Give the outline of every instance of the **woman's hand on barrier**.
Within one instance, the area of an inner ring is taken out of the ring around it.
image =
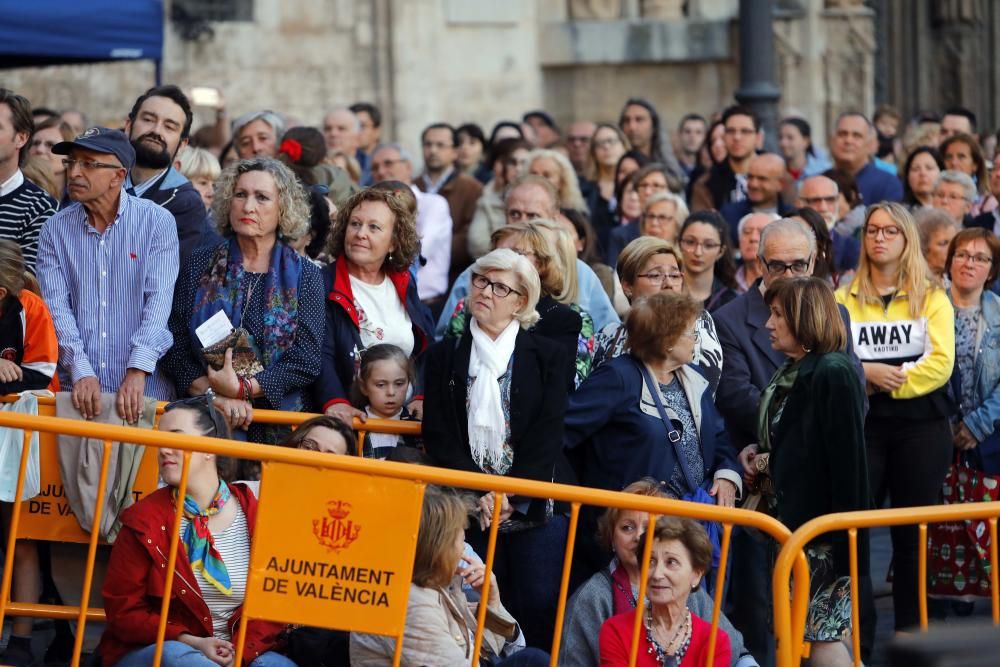
[[[737,491],[737,487],[731,480],[721,479],[716,479],[709,492],[710,495],[716,498],[717,505],[721,507],[731,508],[735,507],[735,503]]]
[[[366,420],[366,413],[346,403],[336,403],[329,406],[324,412],[326,415],[331,416],[341,421],[353,429],[353,420],[356,416],[363,424]]]
[[[479,511],[479,521],[481,530],[487,530],[490,526],[492,522],[495,500],[495,496],[492,492],[482,495],[478,503]],[[506,521],[513,514],[513,509],[506,494],[501,494],[500,522]]]
[[[196,649],[205,655],[211,661],[223,667],[227,667],[232,665],[234,656],[234,647],[230,642],[212,637],[198,637],[186,633],[179,636],[178,640]]]
[[[906,381],[907,377],[905,371],[900,367],[887,364],[870,362],[863,364],[864,371],[866,379],[877,387],[887,392],[891,392],[900,388]]]
[[[407,410],[412,418],[418,421],[423,421],[423,399],[417,399],[407,405]]]
[[[224,397],[216,397],[214,403],[223,413],[227,421],[232,429],[240,428],[246,430],[251,424],[253,420],[253,409],[252,405],[242,400]]]
[[[973,449],[978,445],[978,441],[965,424],[961,423],[955,430],[953,438],[953,443],[955,448],[961,450],[969,450]]]
[[[738,458],[744,473],[744,480],[751,484],[756,476],[757,472],[753,464],[754,459],[758,453],[759,449],[757,444],[749,444],[740,453]]]
[[[101,408],[101,388],[98,380],[96,376],[88,376],[80,379],[73,384],[71,393],[71,397],[73,405],[85,419],[89,420],[94,419],[100,416]]]
[[[0,359],[0,382],[10,383],[11,382],[21,381],[23,378],[23,371],[19,365],[11,361],[4,359]]]
[[[208,368],[208,377],[210,385],[214,392],[218,395],[233,398],[241,397],[242,389],[240,380],[232,365],[233,348],[226,349],[223,368],[220,370],[216,370],[210,366]]]

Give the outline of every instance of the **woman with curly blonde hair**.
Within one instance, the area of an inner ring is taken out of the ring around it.
[[[223,171],[215,186],[213,210],[223,242],[195,250],[178,278],[169,325],[175,344],[163,361],[165,369],[173,378],[179,396],[194,396],[213,391],[216,405],[227,417],[237,439],[271,443],[280,442],[288,430],[253,424],[253,408],[299,411],[312,409],[307,389],[319,374],[323,327],[322,306],[324,289],[320,269],[297,254],[287,241],[298,238],[309,229],[309,210],[305,194],[291,170],[273,158],[254,158],[232,164]],[[236,332],[220,340],[197,329],[212,318],[225,319]],[[224,354],[212,354],[222,345],[227,348]]]
[[[350,424],[354,416],[364,420],[364,413],[350,405],[349,391],[359,367],[361,351],[377,344],[393,344],[412,359],[422,353],[430,342],[433,323],[427,307],[420,301],[410,268],[420,252],[412,194],[402,183],[399,188],[366,188],[355,194],[344,204],[330,233],[328,254],[333,260],[324,270],[328,296],[326,303],[326,331],[322,357],[322,372],[315,389],[317,408]],[[421,401],[415,401],[407,407],[415,417],[422,415]]]
[[[560,208],[578,210],[585,213],[589,212],[580,190],[578,177],[567,157],[558,151],[546,149],[538,149],[529,153],[525,162],[525,173],[541,177],[550,182],[558,193],[558,204]]]

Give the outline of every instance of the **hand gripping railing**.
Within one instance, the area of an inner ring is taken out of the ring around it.
[[[502,494],[551,499],[571,503],[570,525],[565,554],[550,665],[557,665],[571,563],[581,505],[594,505],[646,512],[651,526],[658,516],[668,515],[723,523],[722,555],[718,570],[708,662],[712,662],[728,557],[728,547],[733,524],[757,528],[783,544],[789,538],[789,531],[775,519],[757,512],[536,481],[320,453],[89,422],[0,412],[0,427],[24,429],[27,440],[31,430],[104,440],[101,482],[105,484],[112,442],[128,442],[153,447],[168,447],[184,451],[182,476],[178,486],[176,519],[173,526],[154,665],[159,667],[179,541],[179,532],[191,452],[202,452],[225,456],[360,473],[377,478],[414,480],[424,484],[435,484],[496,493],[485,564],[487,571],[493,570]],[[98,500],[89,541],[81,605],[73,607],[9,602],[13,552],[22,503],[14,503],[6,560],[0,590],[0,624],[7,612],[24,616],[74,618],[78,621],[72,665],[79,664],[86,622],[103,618],[101,611],[88,607],[103,503]],[[487,605],[479,605],[471,666],[478,665]],[[644,599],[652,544],[652,531],[647,531],[638,600]],[[635,615],[629,665],[635,665],[641,628],[641,614]],[[248,616],[243,614],[234,664],[241,664]],[[21,496],[29,453],[26,446],[21,455],[16,498]],[[795,561],[796,578],[807,576],[804,556]],[[394,665],[398,665],[402,646],[402,636],[397,636]],[[480,597],[488,601],[490,581],[487,576]],[[245,606],[253,592],[248,588]],[[370,421],[369,428],[382,426]],[[287,415],[290,424],[297,418]]]

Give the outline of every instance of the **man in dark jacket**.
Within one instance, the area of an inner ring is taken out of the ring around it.
[[[760,398],[775,372],[786,360],[785,355],[773,349],[765,324],[770,315],[762,294],[771,283],[789,275],[809,275],[813,271],[816,253],[816,238],[799,223],[791,220],[779,220],[769,224],[762,232],[759,248],[763,276],[749,290],[712,314],[723,351],[724,364],[716,401],[719,410],[722,414],[736,451],[740,451],[748,444],[758,442],[757,426]],[[730,577],[733,608],[729,618],[744,635],[747,648],[761,664],[765,664],[773,650],[770,630],[765,616],[759,610],[766,607],[770,594],[768,546],[746,531],[738,530],[733,533],[733,569]],[[862,596],[862,643],[875,638],[866,634],[867,608],[870,601],[870,580],[864,572],[861,578]],[[848,336],[848,352],[854,360],[860,383],[864,384],[863,373]],[[851,330],[849,316],[843,306],[838,306],[847,331]]]
[[[190,103],[182,91],[172,84],[150,89],[136,100],[125,123],[125,130],[136,153],[136,163],[126,178],[125,187],[129,193],[163,206],[175,217],[180,248],[180,260],[183,265],[191,251],[207,242],[219,241],[217,233],[210,227],[208,216],[200,196],[188,179],[171,166],[178,151],[187,144],[193,118]]]
[[[725,129],[724,140],[727,152],[727,159],[713,167],[695,182],[691,190],[690,212],[711,209],[721,210],[726,203],[744,201],[747,197],[747,177],[750,161],[763,141],[763,135],[758,118],[748,107],[732,106],[723,111],[722,120]]]

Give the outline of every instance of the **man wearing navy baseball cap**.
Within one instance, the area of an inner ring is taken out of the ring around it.
[[[57,143],[51,151],[65,157],[67,188],[71,203],[49,219],[39,235],[38,278],[59,338],[59,370],[62,387],[71,387],[72,406],[87,420],[113,414],[133,425],[143,412],[144,395],[163,400],[172,397],[171,385],[156,365],[173,343],[167,324],[178,267],[178,239],[173,215],[155,203],[129,194],[122,186],[137,157],[132,144],[121,130],[93,126],[71,141]]]

